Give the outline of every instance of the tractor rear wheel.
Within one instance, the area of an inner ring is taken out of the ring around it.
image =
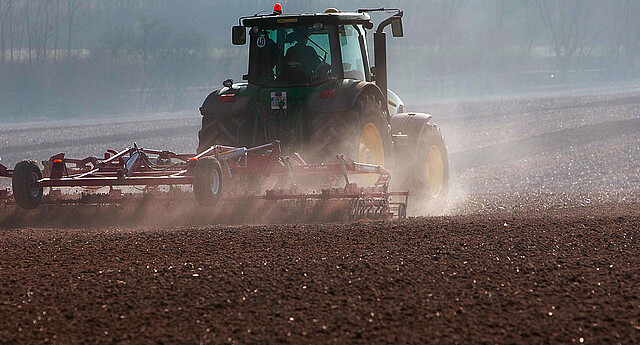
[[[204,157],[197,160],[193,178],[193,189],[195,197],[198,203],[203,206],[210,207],[215,205],[222,194],[223,188],[223,175],[221,166],[217,159],[213,157]]]
[[[252,133],[244,118],[232,116],[203,116],[201,129],[198,133],[199,143],[197,151],[199,153],[204,151],[215,144],[238,147],[250,145],[252,138]]]
[[[348,157],[360,162],[390,166],[393,160],[393,148],[391,130],[381,103],[374,96],[364,95],[359,98],[351,110],[347,113],[328,113],[317,116],[312,123],[311,146],[315,154],[313,156],[320,161],[330,161],[335,160],[335,154],[343,153]]]
[[[27,210],[36,208],[41,203],[43,196],[43,188],[41,183],[38,183],[38,180],[42,179],[42,173],[36,162],[32,160],[23,160],[16,164],[13,172],[12,181],[12,188],[15,201],[19,207]]]

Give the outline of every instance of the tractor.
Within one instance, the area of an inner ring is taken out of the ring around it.
[[[234,83],[233,79],[224,80],[223,87],[208,95],[201,108],[202,126],[199,135],[198,153],[216,144],[243,147],[279,140],[285,153],[301,152],[315,162],[334,160],[339,153],[360,162],[381,165],[392,171],[395,187],[409,189],[412,205],[428,206],[428,210],[437,210],[443,206],[449,187],[449,162],[447,148],[440,130],[431,120],[433,116],[423,113],[405,112],[402,100],[387,88],[387,60],[385,28],[391,26],[393,37],[403,37],[402,11],[398,9],[360,9],[355,12],[342,12],[331,8],[322,13],[284,14],[280,4],[276,4],[272,13],[260,14],[239,18],[239,25],[232,27],[232,44],[237,45],[249,45],[248,73],[242,77],[244,82]],[[375,27],[370,16],[372,12],[388,13],[389,17],[380,22],[373,34],[374,50],[374,67],[369,61],[366,34]]]

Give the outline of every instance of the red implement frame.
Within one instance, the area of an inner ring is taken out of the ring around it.
[[[355,162],[341,155],[337,156],[338,163],[307,164],[298,153],[291,156],[282,155],[279,142],[272,143],[250,148],[242,148],[216,145],[198,154],[181,154],[170,151],[139,148],[136,144],[119,152],[108,150],[103,158],[89,157],[82,159],[67,158],[63,152],[43,161],[42,179],[37,182],[44,188],[49,188],[49,196],[61,194],[53,188],[66,187],[110,187],[110,194],[103,194],[103,202],[109,202],[109,196],[122,196],[122,192],[112,188],[118,186],[143,186],[150,190],[157,186],[193,185],[195,165],[201,157],[215,157],[221,165],[224,176],[224,191],[220,201],[234,201],[247,199],[260,200],[319,200],[338,199],[349,200],[353,218],[378,218],[405,217],[408,192],[389,192],[390,173],[382,166]],[[367,174],[379,176],[373,187],[360,187],[350,181],[350,176]],[[255,178],[271,178],[273,183],[263,190],[264,184],[251,186]],[[298,179],[305,182],[314,181],[321,186],[315,189],[295,184]],[[0,164],[0,177],[13,177],[13,171]],[[344,180],[344,188],[334,188],[339,177]],[[0,197],[9,198],[9,193],[5,190]],[[284,184],[287,188],[275,188]]]

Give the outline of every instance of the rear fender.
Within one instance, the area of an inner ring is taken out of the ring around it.
[[[247,92],[247,85],[233,85],[231,88],[225,87],[214,91],[208,95],[200,109],[201,115],[206,117],[211,116],[240,116],[246,114],[250,109],[252,97],[251,93]],[[235,95],[234,101],[229,103],[221,103],[221,95],[231,95]]]
[[[320,112],[341,112],[346,111],[352,108],[359,97],[364,93],[370,94],[380,101],[384,99],[380,90],[375,84],[370,82],[346,79],[340,82],[324,84],[318,87],[309,97],[307,101],[306,110],[311,113]],[[332,89],[335,93],[330,97],[322,97],[322,91],[330,92]]]

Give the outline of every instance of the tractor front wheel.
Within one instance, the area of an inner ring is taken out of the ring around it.
[[[400,171],[404,170],[405,184],[409,191],[411,200],[409,204],[410,208],[422,212],[433,214],[439,213],[444,209],[449,189],[449,162],[447,146],[439,128],[433,124],[427,124],[414,149],[416,154],[408,157],[408,161],[404,162],[412,168],[407,171],[401,167],[397,167]],[[416,161],[411,162],[412,158]]]
[[[429,128],[423,143],[425,149],[420,156],[419,160],[425,172],[424,176],[426,177],[425,183],[426,187],[424,191],[429,199],[438,201],[444,198],[448,194],[449,184],[449,163],[447,147],[440,131],[434,124]]]

